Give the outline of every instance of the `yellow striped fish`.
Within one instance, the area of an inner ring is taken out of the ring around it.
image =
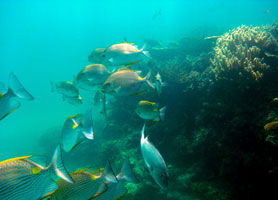
[[[57,188],[56,181],[52,179],[57,176],[71,183],[73,182],[71,178],[64,167],[61,156],[60,146],[58,146],[55,151],[53,156],[52,161],[48,167],[44,167],[30,160],[31,156],[20,157],[7,160],[0,162],[0,200],[37,200],[54,192]]]
[[[85,169],[79,170],[70,174],[74,181],[74,183],[70,185],[67,181],[61,180],[57,181],[58,188],[50,197],[51,200],[87,200],[94,199],[99,196],[103,194],[107,190],[107,186],[105,184],[104,187],[100,187],[104,180],[110,180],[114,182],[118,181],[117,180],[116,176],[115,176],[110,164],[109,160],[103,170],[103,168],[92,172],[88,172],[88,169]]]

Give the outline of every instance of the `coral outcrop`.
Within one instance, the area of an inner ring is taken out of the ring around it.
[[[275,23],[271,26],[262,26],[258,27],[248,26],[243,25],[226,33],[217,39],[216,46],[214,49],[214,56],[211,60],[212,68],[216,78],[225,78],[230,77],[233,73],[237,76],[243,76],[247,78],[252,78],[258,80],[262,77],[264,72],[270,67],[265,61],[264,57],[268,55],[269,53],[274,54],[278,54],[278,24]]]

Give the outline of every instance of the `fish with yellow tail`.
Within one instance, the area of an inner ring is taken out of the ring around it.
[[[69,152],[73,150],[75,147],[84,142],[88,139],[93,141],[94,137],[93,127],[92,110],[90,109],[83,114],[78,114],[70,117],[66,119],[63,126],[62,131],[61,141],[62,147],[65,152]]]
[[[102,56],[106,63],[110,66],[115,66],[126,65],[130,63],[132,63],[136,61],[142,61],[149,58],[150,56],[148,52],[144,50],[144,46],[140,49],[139,49],[132,43],[118,43],[120,44],[115,44],[109,47],[103,51]]]
[[[155,181],[162,189],[166,189],[168,186],[168,171],[165,162],[163,158],[159,152],[152,143],[149,142],[148,137],[144,136],[145,127],[145,123],[141,131],[141,150],[143,157],[145,163],[151,175]]]
[[[40,199],[45,196],[52,194],[58,188],[54,177],[58,177],[70,183],[74,183],[72,179],[64,167],[61,155],[60,146],[58,145],[55,151],[51,162],[48,167],[44,167],[28,159],[32,156],[19,157],[0,162],[0,200],[17,200],[21,199],[36,200]]]
[[[1,92],[0,95],[0,120],[2,120],[3,119],[16,110],[21,106],[21,103],[17,100],[31,100],[35,99],[33,97],[24,87],[19,81],[15,75],[14,73],[10,73],[9,78],[9,87],[7,92],[2,94]]]
[[[139,102],[138,103],[136,107],[135,111],[142,119],[149,120],[156,122],[162,120],[164,120],[165,116],[165,114],[166,106],[165,106],[160,109],[159,108],[159,104],[154,102],[147,101],[143,101],[143,100]]]
[[[108,78],[102,86],[103,92],[114,96],[134,96],[143,93],[144,91],[142,88],[143,84],[145,83],[149,86],[154,89],[154,86],[150,83],[148,79],[149,79],[151,74],[150,72],[143,78],[138,74],[140,73],[133,70],[122,70],[114,73],[108,77]]]

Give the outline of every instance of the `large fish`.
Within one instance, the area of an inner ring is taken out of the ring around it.
[[[70,183],[73,183],[73,180],[67,172],[63,165],[63,162],[61,157],[60,146],[58,146],[55,151],[53,156],[52,161],[48,167],[44,167],[28,159],[32,156],[28,156],[15,158],[0,162],[0,200],[37,200],[44,197],[49,195],[57,189],[57,185],[54,179],[56,177],[61,178]]]
[[[137,72],[133,70],[122,70],[116,72],[109,76],[109,77],[105,82],[103,85],[103,90],[104,92],[114,96],[133,96],[145,92],[142,90],[142,86],[145,82],[146,83],[151,87],[154,89],[154,87],[148,80],[150,76],[150,72],[143,78],[139,76],[138,72]]]
[[[148,137],[144,137],[145,123],[141,131],[141,150],[144,160],[145,163],[151,175],[155,181],[160,187],[164,189],[168,187],[168,173],[167,168],[165,162],[163,158],[159,152],[154,146],[153,144],[148,141]]]
[[[94,138],[93,125],[92,113],[91,109],[89,110],[83,114],[78,114],[70,117],[66,119],[63,126],[62,131],[61,141],[62,147],[64,151],[69,152],[73,150],[76,146],[83,142],[87,139],[91,140]]]
[[[14,74],[15,73],[10,73],[9,78],[9,88],[7,92],[3,94],[0,94],[0,120],[4,119],[7,116],[14,111],[19,108],[21,104],[17,99],[32,100],[34,99],[32,95],[25,89]]]
[[[167,106],[165,106],[160,109],[158,104],[154,102],[144,101],[139,101],[137,105],[135,111],[142,119],[156,121],[164,120],[165,113],[166,107]]]
[[[108,77],[111,74],[103,64],[91,64],[82,69],[78,74],[76,78],[77,83],[75,84],[79,87],[83,89],[87,89],[90,90],[95,88],[95,86],[102,85]]]
[[[149,53],[146,51],[144,51],[144,47],[140,49],[139,49],[131,43],[122,43],[118,44],[115,44],[111,46],[104,50],[102,56],[106,63],[108,63],[108,65],[113,66],[128,65],[126,64],[132,63],[136,61],[141,61],[149,57]]]

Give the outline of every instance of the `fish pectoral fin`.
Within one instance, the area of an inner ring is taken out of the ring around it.
[[[131,96],[136,96],[141,94],[145,92],[144,91],[140,91],[134,94],[129,95]]]
[[[118,87],[113,90],[115,93],[118,93],[121,88],[121,86]]]

